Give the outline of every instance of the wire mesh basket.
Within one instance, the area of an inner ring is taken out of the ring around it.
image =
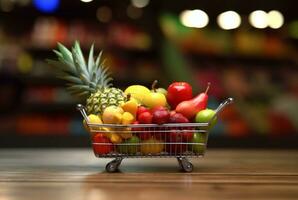
[[[132,124],[126,125],[90,123],[84,107],[80,104],[77,105],[77,109],[81,112],[86,122],[86,125],[91,135],[93,150],[96,156],[102,158],[116,158],[105,166],[108,172],[113,172],[117,171],[123,158],[158,157],[176,157],[181,168],[186,172],[191,172],[193,168],[192,164],[186,159],[189,157],[200,157],[204,156],[206,150],[210,125],[213,120],[225,106],[233,102],[233,98],[228,98],[218,106],[212,119],[206,123],[177,123],[157,125],[158,124]]]

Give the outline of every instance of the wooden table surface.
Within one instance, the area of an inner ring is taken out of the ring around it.
[[[298,199],[298,151],[276,150],[227,150],[221,149],[209,150],[204,158],[192,159],[195,168],[193,173],[179,173],[176,159],[127,159],[122,162],[120,173],[107,174],[104,170],[104,166],[110,159],[96,159],[90,149],[41,149],[27,150],[23,149],[13,150],[6,150],[0,149],[0,200],[32,200],[37,199],[50,200],[108,200],[112,199],[123,200],[129,199],[160,200],[208,199],[218,199],[222,200],[241,199]]]

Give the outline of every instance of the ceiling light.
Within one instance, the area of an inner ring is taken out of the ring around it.
[[[267,13],[265,11],[259,10],[255,10],[257,11],[253,11],[249,16],[249,21],[252,26],[256,28],[262,29],[267,27],[268,25],[268,20]]]
[[[131,0],[131,4],[135,7],[140,8],[146,7],[149,3],[149,0]]]
[[[241,18],[239,14],[234,11],[228,11],[221,13],[217,18],[217,22],[220,27],[225,30],[229,30],[234,29],[239,27],[241,23]]]
[[[81,2],[88,3],[94,1],[92,0],[80,0]]]
[[[204,11],[200,10],[196,9],[198,10],[187,10],[183,11],[180,15],[180,20],[183,25],[187,27],[199,28],[203,28],[204,27],[208,24],[209,20],[208,16]]]
[[[268,23],[269,27],[274,28],[272,29],[277,29],[281,27],[284,23],[284,18],[281,12],[280,12],[276,10],[271,10],[273,11],[268,12]]]

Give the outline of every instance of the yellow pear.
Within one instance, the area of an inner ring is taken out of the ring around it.
[[[115,106],[111,106],[107,107],[104,111],[102,115],[102,119],[105,124],[121,124],[122,120],[122,115],[124,112],[122,108]]]
[[[136,117],[136,115],[138,107],[138,102],[135,98],[131,97],[130,98],[127,102],[126,102],[121,105],[121,107],[125,112],[129,112],[130,113],[135,117]]]
[[[126,95],[131,94],[131,97],[135,98],[140,104],[142,104],[144,97],[148,95],[149,93],[150,95],[150,91],[147,87],[140,85],[131,85],[133,86],[129,86],[124,92]]]

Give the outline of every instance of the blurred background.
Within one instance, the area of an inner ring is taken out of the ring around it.
[[[210,93],[209,108],[216,108],[223,99],[234,96],[236,102],[221,114],[221,119],[210,134],[209,147],[259,147],[298,148],[298,14],[293,0],[252,0],[248,1],[230,0],[191,0],[177,1],[155,0],[19,0],[0,0],[0,147],[76,147],[89,146],[88,134],[82,126],[82,118],[74,106],[80,101],[70,96],[64,88],[65,82],[56,78],[54,69],[45,62],[45,58],[54,58],[53,48],[55,48],[58,41],[70,48],[75,40],[79,40],[86,56],[92,43],[95,43],[96,51],[104,50],[104,56],[112,70],[114,79],[114,86],[122,88],[138,83],[149,87],[154,79],[159,79],[161,87],[166,87],[173,81],[186,81],[192,84],[196,93],[203,91],[209,81],[213,84]]]

